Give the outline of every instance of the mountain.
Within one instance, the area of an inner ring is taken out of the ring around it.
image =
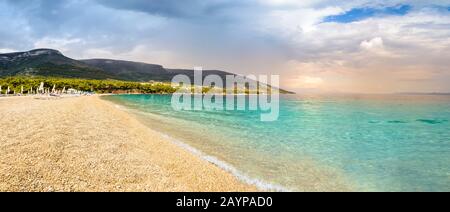
[[[11,76],[44,76],[61,77],[76,78],[99,79],[105,79],[114,78],[114,76],[109,74],[103,70],[93,67],[91,67],[84,63],[67,57],[58,51],[50,49],[37,49],[26,52],[21,52],[4,54],[0,54],[0,77]]]
[[[151,64],[136,62],[118,60],[102,59],[91,59],[87,60],[79,60],[92,67],[104,70],[107,73],[116,77],[116,79],[124,80],[137,81],[142,81],[144,82],[152,80],[157,81],[171,81],[173,77],[179,74],[183,74],[188,76],[193,83],[194,74],[193,70],[183,69],[167,69],[160,65]],[[213,70],[203,70],[203,76],[214,74],[219,75],[222,79],[226,79],[226,75],[236,75],[231,73],[221,71]]]
[[[193,83],[194,74],[194,70],[184,69],[167,69],[160,65],[136,62],[117,60],[101,59],[76,60],[67,57],[57,50],[49,49],[37,49],[26,52],[18,52],[14,53],[0,54],[0,77],[19,76],[33,76],[56,77],[71,78],[94,79],[110,79],[139,82],[158,81],[171,81],[174,76],[181,74],[187,75]],[[203,70],[203,77],[214,74],[219,76],[225,81],[226,76],[236,74],[217,70]],[[279,89],[284,93],[289,93],[289,92]]]
[[[123,80],[139,81],[162,80],[168,79],[164,76],[167,72],[162,65],[158,65],[150,64],[134,62],[104,59],[90,59],[88,60],[82,60],[80,61],[90,66],[103,70],[107,73],[116,76],[116,78]]]
[[[131,81],[146,82],[151,80],[158,81],[171,81],[173,77],[179,74],[184,74],[193,79],[194,75],[193,70],[183,69],[167,69],[160,65],[142,63],[138,62],[104,59],[75,60],[67,57],[57,50],[49,49],[36,49],[26,52],[18,52],[14,53],[0,54],[0,77],[13,76],[35,76],[78,78],[93,79],[113,79]],[[205,70],[203,75],[216,74],[224,78],[227,75],[235,75],[229,72]]]

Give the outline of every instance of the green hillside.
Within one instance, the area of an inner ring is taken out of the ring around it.
[[[160,65],[118,60],[103,59],[75,60],[67,57],[57,50],[47,49],[36,49],[26,52],[18,52],[14,53],[0,54],[0,78],[13,77],[46,77],[76,79],[99,80],[113,80],[139,82],[147,82],[151,81],[166,82],[170,82],[174,76],[181,74],[188,76],[194,83],[194,71],[187,69],[167,69]],[[203,70],[203,77],[210,75],[219,75],[225,82],[226,76],[235,74],[217,70]],[[291,92],[280,89],[280,93],[289,93]]]

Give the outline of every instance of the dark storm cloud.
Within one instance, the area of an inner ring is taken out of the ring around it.
[[[1,48],[27,50],[33,48],[36,42],[46,38],[65,39],[78,39],[83,42],[79,42],[79,49],[114,45],[117,50],[129,49],[143,40],[151,37],[151,31],[159,19],[142,14],[115,11],[97,4],[93,1],[79,0],[81,1],[59,0],[40,0],[30,1],[20,0],[16,1],[8,0],[4,2],[0,2],[0,21],[4,30],[0,30]]]
[[[167,17],[182,18],[204,18],[213,17],[218,14],[231,8],[238,9],[252,5],[252,1],[220,0],[211,0],[207,1],[203,0],[182,0],[184,1],[176,0],[130,0],[126,1],[116,0],[97,0],[97,2],[110,7],[118,9],[125,9],[143,12]]]

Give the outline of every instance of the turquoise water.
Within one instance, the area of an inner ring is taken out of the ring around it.
[[[347,190],[366,191],[450,191],[450,96],[374,95],[305,96],[295,95],[280,97],[280,119],[274,122],[260,122],[260,111],[174,111],[171,106],[171,95],[121,95],[102,97],[132,110],[147,125],[233,166],[244,175],[264,182],[281,186],[288,190],[299,191]]]

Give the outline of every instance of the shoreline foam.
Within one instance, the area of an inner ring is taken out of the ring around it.
[[[179,114],[170,115],[171,109],[163,102],[163,109],[156,106],[153,111],[153,104],[149,103],[149,109],[146,108],[147,104],[140,99],[115,97],[105,98],[103,99],[111,102],[120,108],[131,114],[142,123],[152,129],[167,136],[185,148],[198,155],[203,159],[223,169],[232,174],[243,182],[257,186],[260,190],[281,191],[349,191],[354,189],[353,181],[346,178],[345,174],[339,170],[321,163],[307,155],[303,155],[296,163],[284,168],[279,168],[271,169],[274,167],[284,167],[285,163],[284,158],[274,155],[268,155],[267,152],[249,151],[245,150],[247,146],[240,146],[241,143],[232,143],[240,141],[238,136],[242,133],[233,134],[229,129],[224,126],[220,129],[212,127],[210,132],[208,125],[201,125],[202,121],[197,122],[189,117],[185,119]],[[274,157],[276,166],[270,167],[260,165],[265,164],[267,157]],[[285,173],[278,175],[278,171],[284,172],[289,171],[290,175]],[[221,134],[217,131],[226,132],[225,134]],[[156,99],[156,105],[160,99]]]
[[[178,139],[174,138],[167,134],[163,132],[152,129],[151,130],[156,132],[162,135],[162,136],[178,146],[188,151],[206,161],[217,166],[228,173],[232,174],[234,176],[244,183],[255,186],[260,190],[264,191],[285,192],[290,192],[291,190],[279,185],[269,183],[259,179],[250,177],[244,174],[236,168],[228,163],[219,159],[215,157],[204,153],[200,150]],[[115,105],[119,109],[131,114],[140,113],[144,112],[134,110],[107,100],[105,100]]]

